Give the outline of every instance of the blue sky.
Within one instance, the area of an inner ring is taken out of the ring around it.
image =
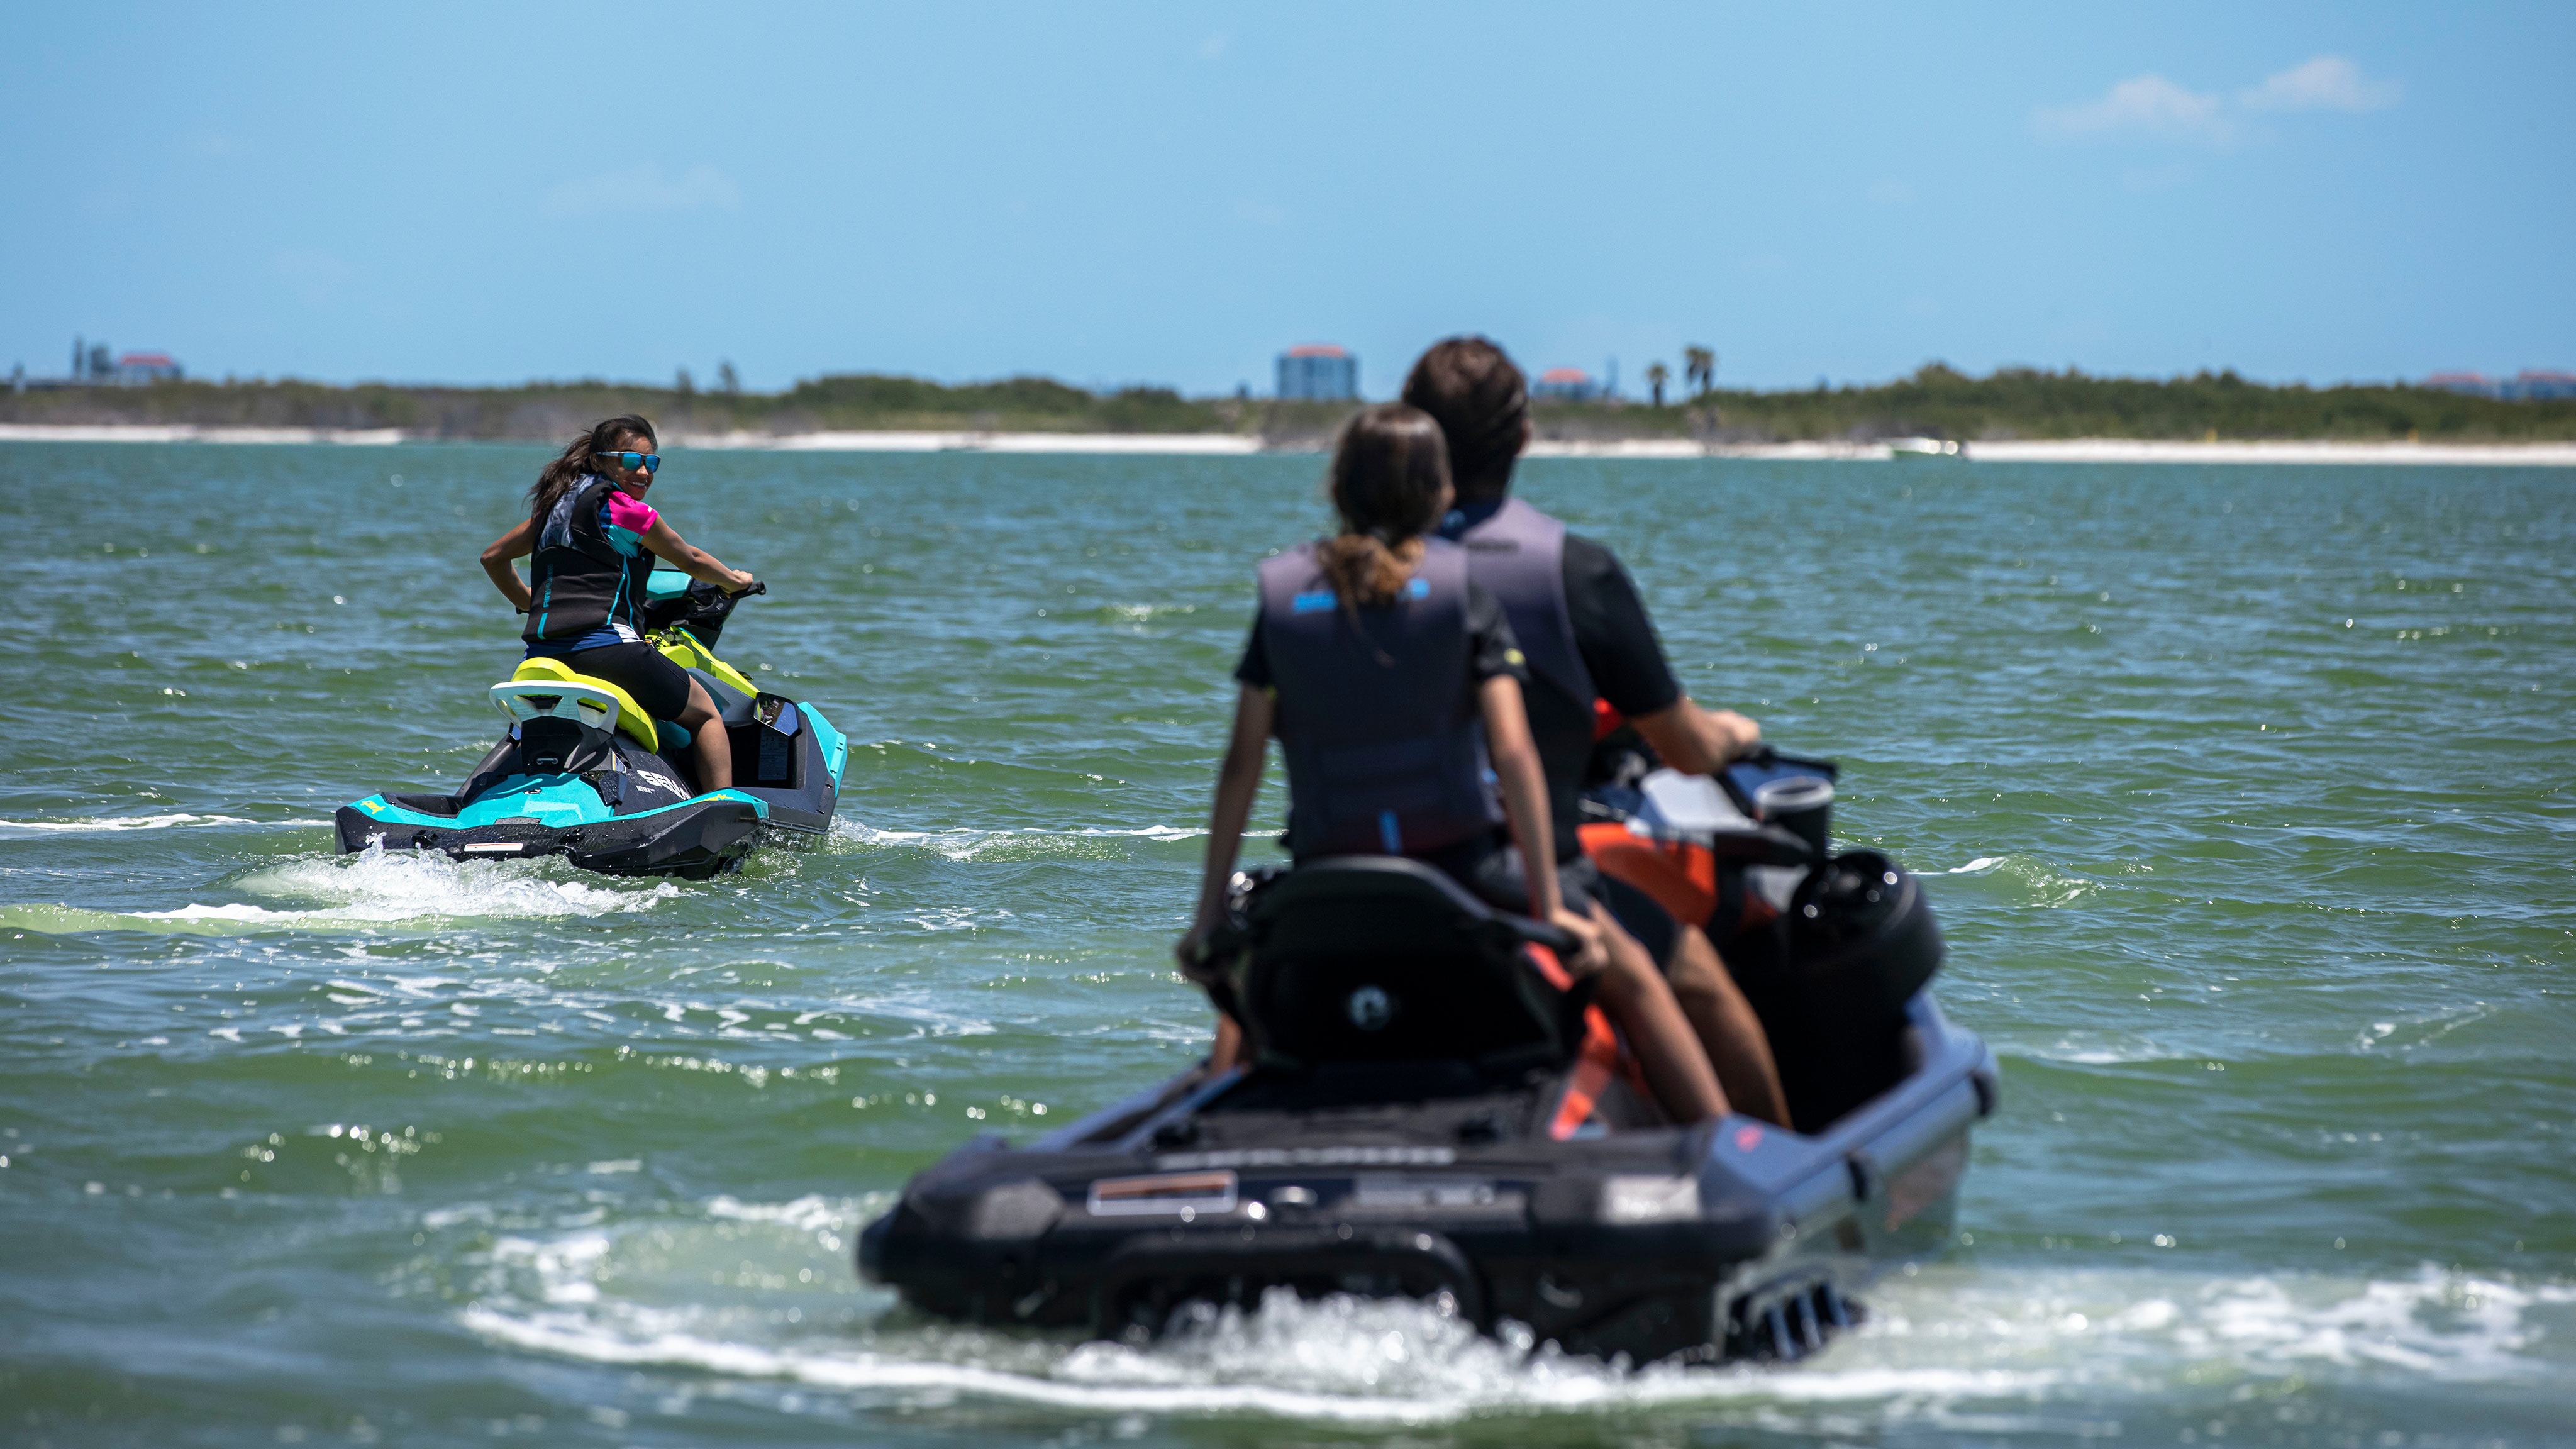
[[[978,5],[38,6],[0,8],[0,363],[59,372],[74,334],[174,352],[196,373],[476,383],[588,376],[660,381],[731,358],[754,388],[833,370],[1265,389],[1278,348],[1323,339],[1354,348],[1367,392],[1389,394],[1420,347],[1462,329],[1491,333],[1530,366],[1619,364],[1631,392],[1645,363],[1705,342],[1736,386],[1883,379],[1937,358],[1974,371],[2012,363],[2155,375],[2219,367],[2313,382],[2576,364],[2576,142],[2564,64],[2576,50],[2576,5]]]

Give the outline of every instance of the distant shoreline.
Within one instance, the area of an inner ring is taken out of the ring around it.
[[[2159,464],[2368,464],[2434,466],[2576,466],[2576,443],[2488,443],[2229,440],[2193,441],[2094,438],[1965,443],[1956,457],[1926,457],[1893,451],[1887,442],[1702,443],[1681,439],[1637,439],[1589,442],[1540,440],[1529,449],[1530,457],[1649,460],[1882,461],[1901,458],[1916,470],[1935,471],[1967,461]],[[787,433],[670,434],[664,445],[672,450],[919,453],[978,452],[1025,455],[1164,456],[1237,456],[1316,453],[1317,447],[1271,447],[1255,436],[1227,434],[851,431]],[[273,428],[130,424],[0,424],[0,442],[379,446],[455,441],[393,429]]]

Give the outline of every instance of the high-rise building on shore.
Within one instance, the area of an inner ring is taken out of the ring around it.
[[[1604,396],[1604,388],[1582,368],[1560,367],[1546,370],[1529,386],[1528,391],[1533,398],[1558,401],[1581,402],[1592,401]]]
[[[1341,346],[1329,344],[1307,344],[1292,346],[1278,356],[1276,396],[1282,400],[1317,401],[1349,401],[1358,398],[1357,359]]]
[[[2524,369],[2512,380],[2492,378],[2477,372],[2447,372],[2431,374],[2423,384],[2427,387],[2508,401],[2562,400],[2576,398],[2576,374],[2560,371]]]

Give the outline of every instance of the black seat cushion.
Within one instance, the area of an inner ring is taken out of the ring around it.
[[[1440,872],[1408,859],[1374,856],[1329,858],[1307,863],[1259,888],[1245,910],[1247,944],[1236,985],[1241,1011],[1265,1059],[1293,1064],[1445,1058],[1552,1065],[1568,1059],[1580,1040],[1580,1004],[1548,983],[1528,958],[1522,933]]]
[[[519,769],[526,774],[577,774],[603,766],[613,752],[608,732],[564,718],[547,716],[522,721],[519,727]]]

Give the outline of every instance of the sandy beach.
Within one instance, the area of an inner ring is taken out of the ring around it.
[[[1802,441],[1771,444],[1706,444],[1686,439],[1534,442],[1529,457],[1672,460],[1717,458],[1777,461],[1885,461],[1899,458],[1928,469],[1968,462],[2237,465],[2241,464],[2479,466],[2576,466],[2576,443],[2505,444],[2314,441],[2176,441],[2101,438],[1967,443],[1947,458],[1895,452],[1886,442]],[[1320,452],[1304,444],[1270,448],[1260,437],[1238,434],[995,433],[907,431],[819,431],[804,433],[671,434],[663,445],[673,450],[926,453],[975,451],[1028,455],[1239,456],[1265,452]],[[0,424],[0,442],[167,443],[380,446],[441,440],[392,428],[352,430],[118,424],[96,425]]]

